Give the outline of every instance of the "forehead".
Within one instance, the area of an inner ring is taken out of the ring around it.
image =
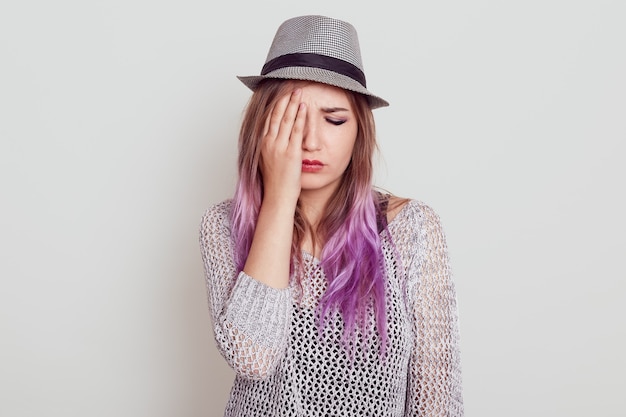
[[[310,100],[321,105],[343,105],[341,106],[352,108],[350,99],[347,91],[341,88],[321,83],[306,81],[295,81],[293,86],[302,89],[302,99],[306,101]]]

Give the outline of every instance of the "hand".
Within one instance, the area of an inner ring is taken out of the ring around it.
[[[266,121],[261,148],[261,157],[260,166],[263,177],[265,198],[287,199],[295,204],[299,196],[301,188],[302,148],[302,142],[306,116],[306,105],[300,102],[301,90],[297,89],[290,94],[284,96],[277,101]]]

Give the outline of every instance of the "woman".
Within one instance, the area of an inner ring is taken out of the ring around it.
[[[217,347],[236,373],[225,416],[463,416],[456,304],[444,235],[437,215],[426,204],[376,191],[372,184],[372,158],[376,147],[373,109],[389,104],[366,89],[356,31],[349,23],[322,16],[302,16],[286,20],[278,29],[260,76],[238,77],[253,91],[241,128],[239,142],[239,178],[233,198],[210,207],[202,218],[200,242],[206,273],[210,309]]]

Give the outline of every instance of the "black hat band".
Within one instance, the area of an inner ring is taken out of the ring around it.
[[[269,61],[262,67],[261,75],[266,75],[275,70],[287,67],[307,67],[318,68],[335,72],[348,77],[358,82],[366,89],[366,81],[364,73],[356,66],[346,61],[329,56],[312,53],[294,53],[280,56]]]

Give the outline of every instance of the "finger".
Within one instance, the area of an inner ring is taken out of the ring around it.
[[[297,116],[300,103],[301,93],[301,89],[295,89],[291,95],[288,103],[285,109],[280,125],[276,141],[286,147],[288,146],[294,124]]]
[[[262,136],[263,137],[265,138],[268,134],[270,125],[270,123],[272,112],[270,112],[266,118],[264,125]]]
[[[300,103],[298,107],[296,117],[292,129],[288,146],[295,151],[301,151],[306,119],[307,108],[305,103]]]
[[[288,106],[291,94],[285,94],[284,96],[277,100],[268,118],[269,122],[267,130],[266,135],[273,139],[275,139],[278,135],[279,130],[284,116],[285,110]]]

